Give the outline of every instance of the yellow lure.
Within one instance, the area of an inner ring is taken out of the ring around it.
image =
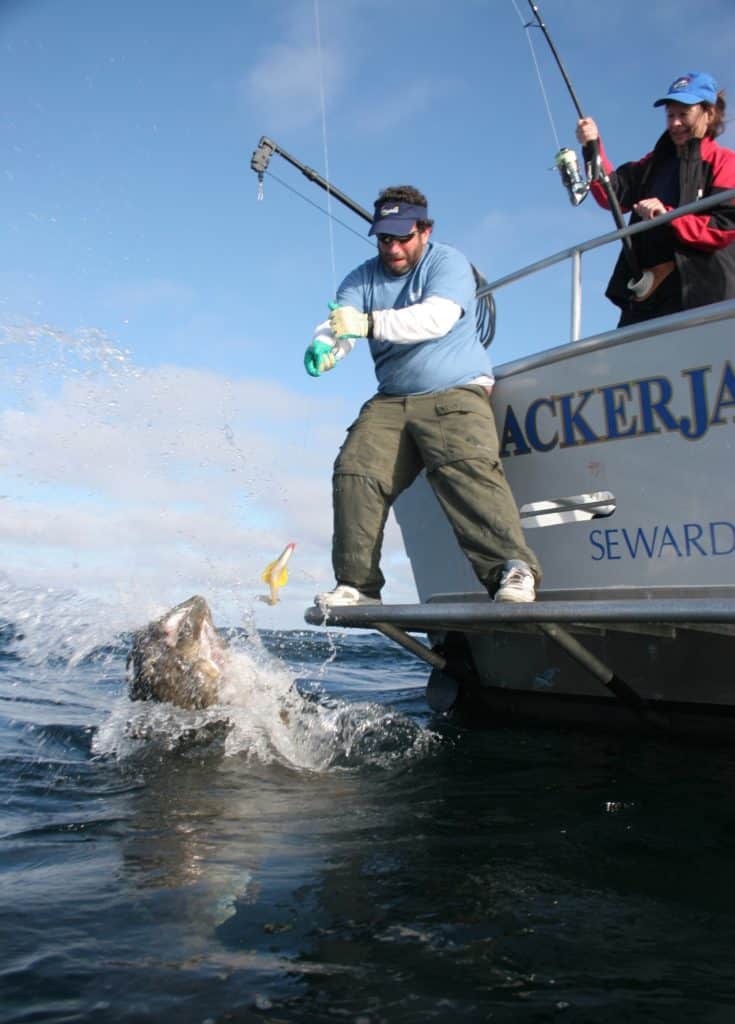
[[[295,542],[290,542],[276,560],[269,563],[263,571],[261,579],[269,586],[269,596],[263,596],[259,599],[271,605],[275,605],[279,600],[278,591],[288,582],[288,571],[286,566],[295,547]]]

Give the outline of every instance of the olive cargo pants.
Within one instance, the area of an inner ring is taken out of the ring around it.
[[[375,396],[363,406],[356,421],[351,425],[335,463],[333,479],[334,528],[332,558],[337,584],[348,584],[376,598],[385,582],[379,567],[385,523],[391,505],[425,466],[428,480],[479,580],[494,593],[503,564],[510,559],[521,559],[530,566],[538,582],[542,576],[537,559],[525,542],[518,512],[501,464],[496,428],[486,388],[478,385],[467,385],[432,394],[405,396]]]

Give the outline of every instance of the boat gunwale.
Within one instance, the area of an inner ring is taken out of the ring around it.
[[[494,368],[496,387],[512,377],[542,367],[599,351],[642,340],[653,339],[663,334],[668,334],[690,328],[735,318],[735,299],[728,299],[721,302],[686,310],[622,328],[618,328],[571,342],[566,342],[533,354],[509,361]]]

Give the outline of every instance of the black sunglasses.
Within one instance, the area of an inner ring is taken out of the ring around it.
[[[401,236],[392,234],[378,233],[377,237],[379,244],[385,245],[389,245],[393,242],[397,242],[400,244],[405,244],[414,238],[417,232],[413,230],[410,234]]]

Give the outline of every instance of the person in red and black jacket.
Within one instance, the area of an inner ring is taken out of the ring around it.
[[[703,72],[690,72],[674,80],[666,95],[653,104],[666,107],[667,129],[651,152],[639,161],[626,163],[614,170],[601,148],[601,160],[623,211],[633,210],[630,223],[651,219],[673,209],[735,187],[735,152],[714,142],[724,129],[725,99],[712,76]],[[687,214],[657,229],[632,236],[632,242],[642,270],[652,270],[655,289],[639,301],[627,286],[632,274],[623,253],[618,260],[605,293],[622,310],[618,327],[735,297],[735,204],[731,201],[698,214]],[[600,139],[594,119],[585,117],[577,121],[577,139],[583,144]],[[609,207],[603,186],[596,180],[590,188],[600,206]]]

